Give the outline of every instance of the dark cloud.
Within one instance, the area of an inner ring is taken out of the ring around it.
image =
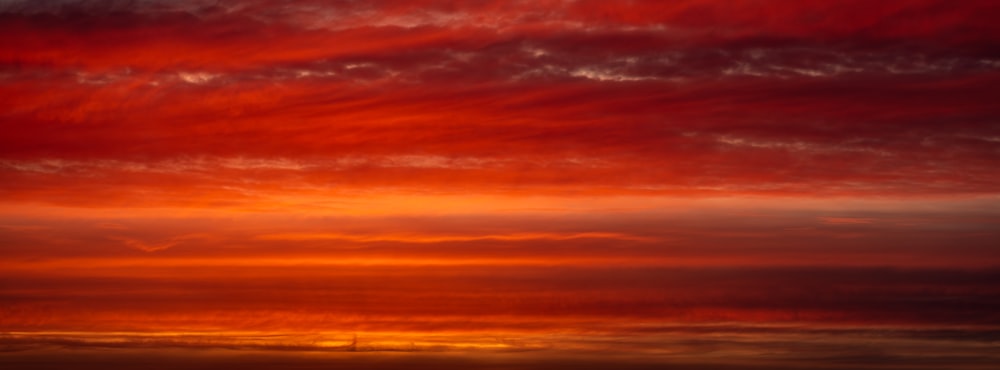
[[[972,340],[985,334],[936,331],[935,327],[983,325],[984,330],[998,323],[997,270],[834,267],[696,267],[583,266],[477,265],[462,266],[380,265],[359,266],[319,264],[320,256],[298,262],[288,256],[289,266],[263,259],[216,259],[212,265],[192,258],[146,263],[128,260],[112,266],[81,262],[79,266],[46,267],[41,264],[4,274],[8,285],[0,299],[13,303],[4,310],[4,326],[13,331],[126,331],[137,322],[196,330],[222,326],[232,330],[379,331],[425,332],[438,330],[483,331],[510,329],[544,332],[569,327],[577,331],[632,331],[614,326],[630,322],[641,323],[672,322],[697,323],[730,322],[783,324],[810,323],[895,326],[930,339],[943,335]]]
[[[302,342],[335,339],[310,333],[288,334],[224,336],[209,334],[185,334],[167,338],[137,334],[121,334],[117,336],[79,336],[52,334],[31,338],[5,337],[0,340],[10,348],[21,347],[0,357],[0,361],[24,368],[53,368],[71,363],[80,368],[118,368],[157,358],[156,364],[173,368],[180,364],[186,366],[268,368],[280,365],[306,369],[339,366],[386,369],[405,368],[560,368],[605,368],[609,366],[630,369],[674,368],[695,369],[843,369],[860,367],[876,369],[931,369],[943,366],[960,369],[987,366],[997,357],[969,351],[988,342],[975,344],[914,338],[899,332],[888,333],[877,329],[852,329],[819,333],[801,328],[758,328],[746,326],[710,329],[699,337],[680,332],[659,336],[615,336],[583,338],[570,336],[528,335],[502,342],[525,342],[544,341],[547,347],[528,350],[496,350],[474,353],[461,350],[443,351],[441,347],[380,350],[363,347],[372,337],[359,336],[356,344],[343,348],[248,344],[283,341]],[[641,353],[599,352],[605,346],[633,348]],[[437,334],[437,340],[471,340],[466,336]],[[350,342],[350,336],[342,334],[336,340]],[[799,341],[803,333],[807,333],[811,341]]]

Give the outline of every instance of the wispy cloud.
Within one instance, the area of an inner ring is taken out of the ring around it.
[[[525,232],[523,233],[464,235],[454,234],[450,235],[436,234],[392,234],[388,233],[370,234],[322,233],[288,233],[266,234],[256,236],[257,239],[266,240],[287,240],[292,241],[315,240],[340,240],[360,242],[380,242],[384,241],[408,243],[432,243],[463,242],[487,240],[506,241],[557,240],[590,239],[613,239],[631,241],[657,241],[655,238],[607,232],[556,233],[546,232],[537,232],[531,233]]]
[[[164,239],[150,240],[131,237],[119,236],[111,236],[110,239],[118,241],[127,247],[145,252],[156,252],[165,250],[176,246],[186,241],[197,239],[203,239],[207,236],[203,234],[188,234],[170,237]]]
[[[855,225],[870,224],[876,221],[871,218],[847,217],[820,217],[819,219],[822,223],[834,225]]]

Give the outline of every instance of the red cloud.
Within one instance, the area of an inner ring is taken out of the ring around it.
[[[21,348],[109,346],[124,351],[145,346],[274,350],[359,349],[326,332],[377,332],[385,350],[543,350],[663,356],[678,347],[710,352],[714,346],[662,333],[673,324],[686,335],[732,324],[720,346],[730,353],[767,354],[767,369],[779,361],[774,353],[802,353],[796,342],[823,343],[814,353],[843,352],[844,364],[885,364],[884,358],[841,343],[885,337],[858,326],[893,325],[893,357],[932,347],[975,365],[996,339],[998,278],[996,194],[1000,186],[1000,91],[1000,25],[995,1],[894,0],[884,1],[370,1],[254,0],[235,3],[154,0],[141,2],[5,1],[0,7],[0,276],[0,345]],[[482,336],[514,333],[528,344]],[[537,342],[550,333],[564,333],[552,346]]]

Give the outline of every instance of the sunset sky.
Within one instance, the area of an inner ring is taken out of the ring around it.
[[[664,1],[543,0],[527,1],[112,0],[0,0],[0,366],[6,369],[189,368],[294,368],[429,369],[465,368],[896,369],[990,369],[1000,362],[1000,2],[992,0],[688,0]]]

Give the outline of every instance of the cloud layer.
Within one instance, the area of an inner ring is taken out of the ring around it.
[[[450,192],[654,191],[675,194],[723,193],[900,195],[993,193],[999,184],[993,170],[1000,144],[995,92],[1000,64],[991,2],[893,1],[874,6],[863,2],[765,4],[757,2],[635,2],[617,5],[580,1],[530,3],[396,2],[334,3],[254,1],[231,6],[189,1],[112,3],[94,2],[9,2],[3,6],[3,32],[10,40],[0,48],[4,135],[0,139],[4,193],[11,199],[74,202],[72,193],[86,193],[113,183],[122,185],[120,193],[162,193],[196,177],[198,192],[248,186],[266,192],[288,183],[345,189],[382,187]]]
[[[91,368],[129,366],[135,358],[194,359],[231,363],[223,349],[277,363],[302,355],[302,368],[340,362],[349,367],[579,367],[595,361],[605,367],[760,368],[980,368],[996,362],[1000,210],[1000,24],[995,0],[780,1],[722,0],[636,1],[315,1],[311,0],[179,1],[0,0],[0,352],[0,361],[23,367],[65,367],[57,359]],[[360,347],[345,339],[355,332],[368,342]],[[360,349],[383,357],[345,354]]]

